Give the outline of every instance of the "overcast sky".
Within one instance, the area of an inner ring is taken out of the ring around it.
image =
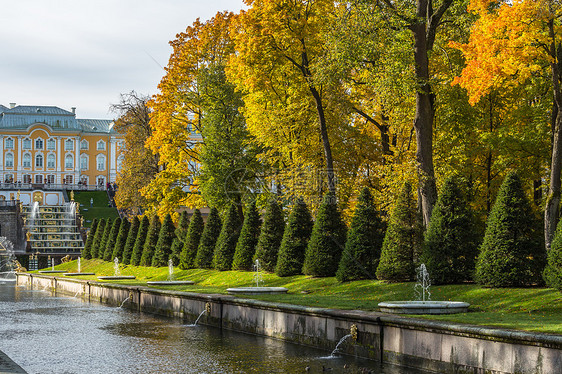
[[[243,0],[27,0],[0,0],[0,104],[7,106],[11,103],[22,105],[53,105],[68,110],[75,106],[78,118],[112,119],[115,115],[109,111],[110,104],[118,102],[120,93],[135,91],[145,94],[157,93],[157,86],[164,73],[162,67],[167,65],[171,49],[168,42],[173,39],[197,18],[207,20],[220,11],[228,10],[238,12],[243,6]]]

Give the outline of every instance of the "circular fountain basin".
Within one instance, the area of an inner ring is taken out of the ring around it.
[[[148,280],[147,285],[152,286],[161,286],[180,285],[192,285],[196,282],[190,281],[149,281]]]
[[[288,289],[283,287],[240,287],[238,288],[228,288],[227,291],[230,294],[244,294],[248,295],[257,294],[283,294],[288,292]]]
[[[134,276],[98,276],[97,279],[102,280],[119,280],[136,279],[136,277]]]
[[[382,302],[378,304],[381,312],[397,314],[451,314],[468,312],[469,304],[465,302],[445,301],[392,301],[388,302]]]
[[[46,274],[61,273],[65,273],[68,271],[64,270],[40,270],[42,271],[38,271],[38,273]]]
[[[66,273],[62,275],[65,276],[82,276],[91,275],[95,275],[95,273],[91,272],[78,272],[76,273]]]

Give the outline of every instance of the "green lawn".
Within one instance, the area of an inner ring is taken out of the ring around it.
[[[90,228],[91,222],[94,218],[115,218],[119,216],[116,208],[108,207],[109,200],[106,191],[74,191],[74,200],[80,204],[80,212],[84,218],[84,225]],[[90,206],[90,199],[93,199],[93,207]]]
[[[470,313],[436,316],[415,316],[421,318],[448,321],[540,332],[562,334],[562,294],[556,290],[544,288],[515,288],[493,289],[472,284],[431,286],[431,300],[445,300],[464,301],[471,304]],[[389,283],[367,280],[344,283],[340,283],[333,278],[312,278],[305,276],[297,276],[281,278],[273,274],[263,274],[264,285],[288,287],[289,293],[285,295],[261,295],[255,299],[316,307],[376,311],[378,302],[396,300],[411,300],[414,296],[413,283]],[[192,286],[177,286],[165,288],[184,291],[207,293],[226,293],[226,288],[233,287],[250,286],[254,284],[253,272],[204,270],[200,269],[178,270],[174,272],[177,280],[191,280],[197,283]],[[124,275],[134,275],[138,278],[134,281],[120,281],[117,283],[136,285],[146,285],[146,280],[166,280],[168,273],[167,267],[158,268],[126,266],[120,271]],[[96,260],[82,260],[82,271],[92,271],[99,275],[113,275],[113,263]],[[57,269],[76,271],[76,261],[56,266]],[[95,275],[84,279],[97,280]]]

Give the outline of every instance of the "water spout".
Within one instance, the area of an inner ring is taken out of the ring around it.
[[[347,334],[340,339],[335,348],[332,352],[329,357],[335,357],[335,355],[338,351],[341,344],[343,344],[348,338],[352,337],[352,334]]]
[[[78,257],[77,262],[77,272],[80,273],[81,273],[81,257]]]
[[[431,300],[431,294],[429,290],[431,285],[429,274],[426,268],[425,264],[421,264],[417,269],[416,267],[416,272],[417,282],[414,287],[414,291],[416,296],[416,300],[425,302]]]
[[[119,265],[119,260],[116,256],[114,259],[114,276],[119,276],[121,275]]]
[[[167,280],[170,281],[174,281],[174,277],[175,278],[173,274],[174,270],[173,269],[173,261],[174,260],[170,259],[168,261],[168,276]]]
[[[133,292],[129,292],[129,294],[127,298],[123,300],[123,301],[119,307],[120,308],[122,308],[125,303],[129,300],[132,300],[133,296]]]
[[[254,278],[256,285],[255,287],[260,287],[260,283],[263,283],[263,276],[260,267],[259,260],[257,259],[256,258],[255,263],[253,266],[255,271]]]

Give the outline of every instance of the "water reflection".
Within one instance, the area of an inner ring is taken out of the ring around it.
[[[28,290],[11,286],[0,286],[0,349],[30,373],[253,373],[304,373],[307,366],[311,372],[322,372],[322,366],[334,373],[359,373],[365,367],[374,373],[395,374],[412,374],[421,372],[390,366],[381,367],[375,362],[350,358],[322,359],[328,352],[285,343],[280,341],[250,335],[234,333],[204,326],[189,326],[177,321],[81,301],[73,298],[53,297],[46,292]]]

